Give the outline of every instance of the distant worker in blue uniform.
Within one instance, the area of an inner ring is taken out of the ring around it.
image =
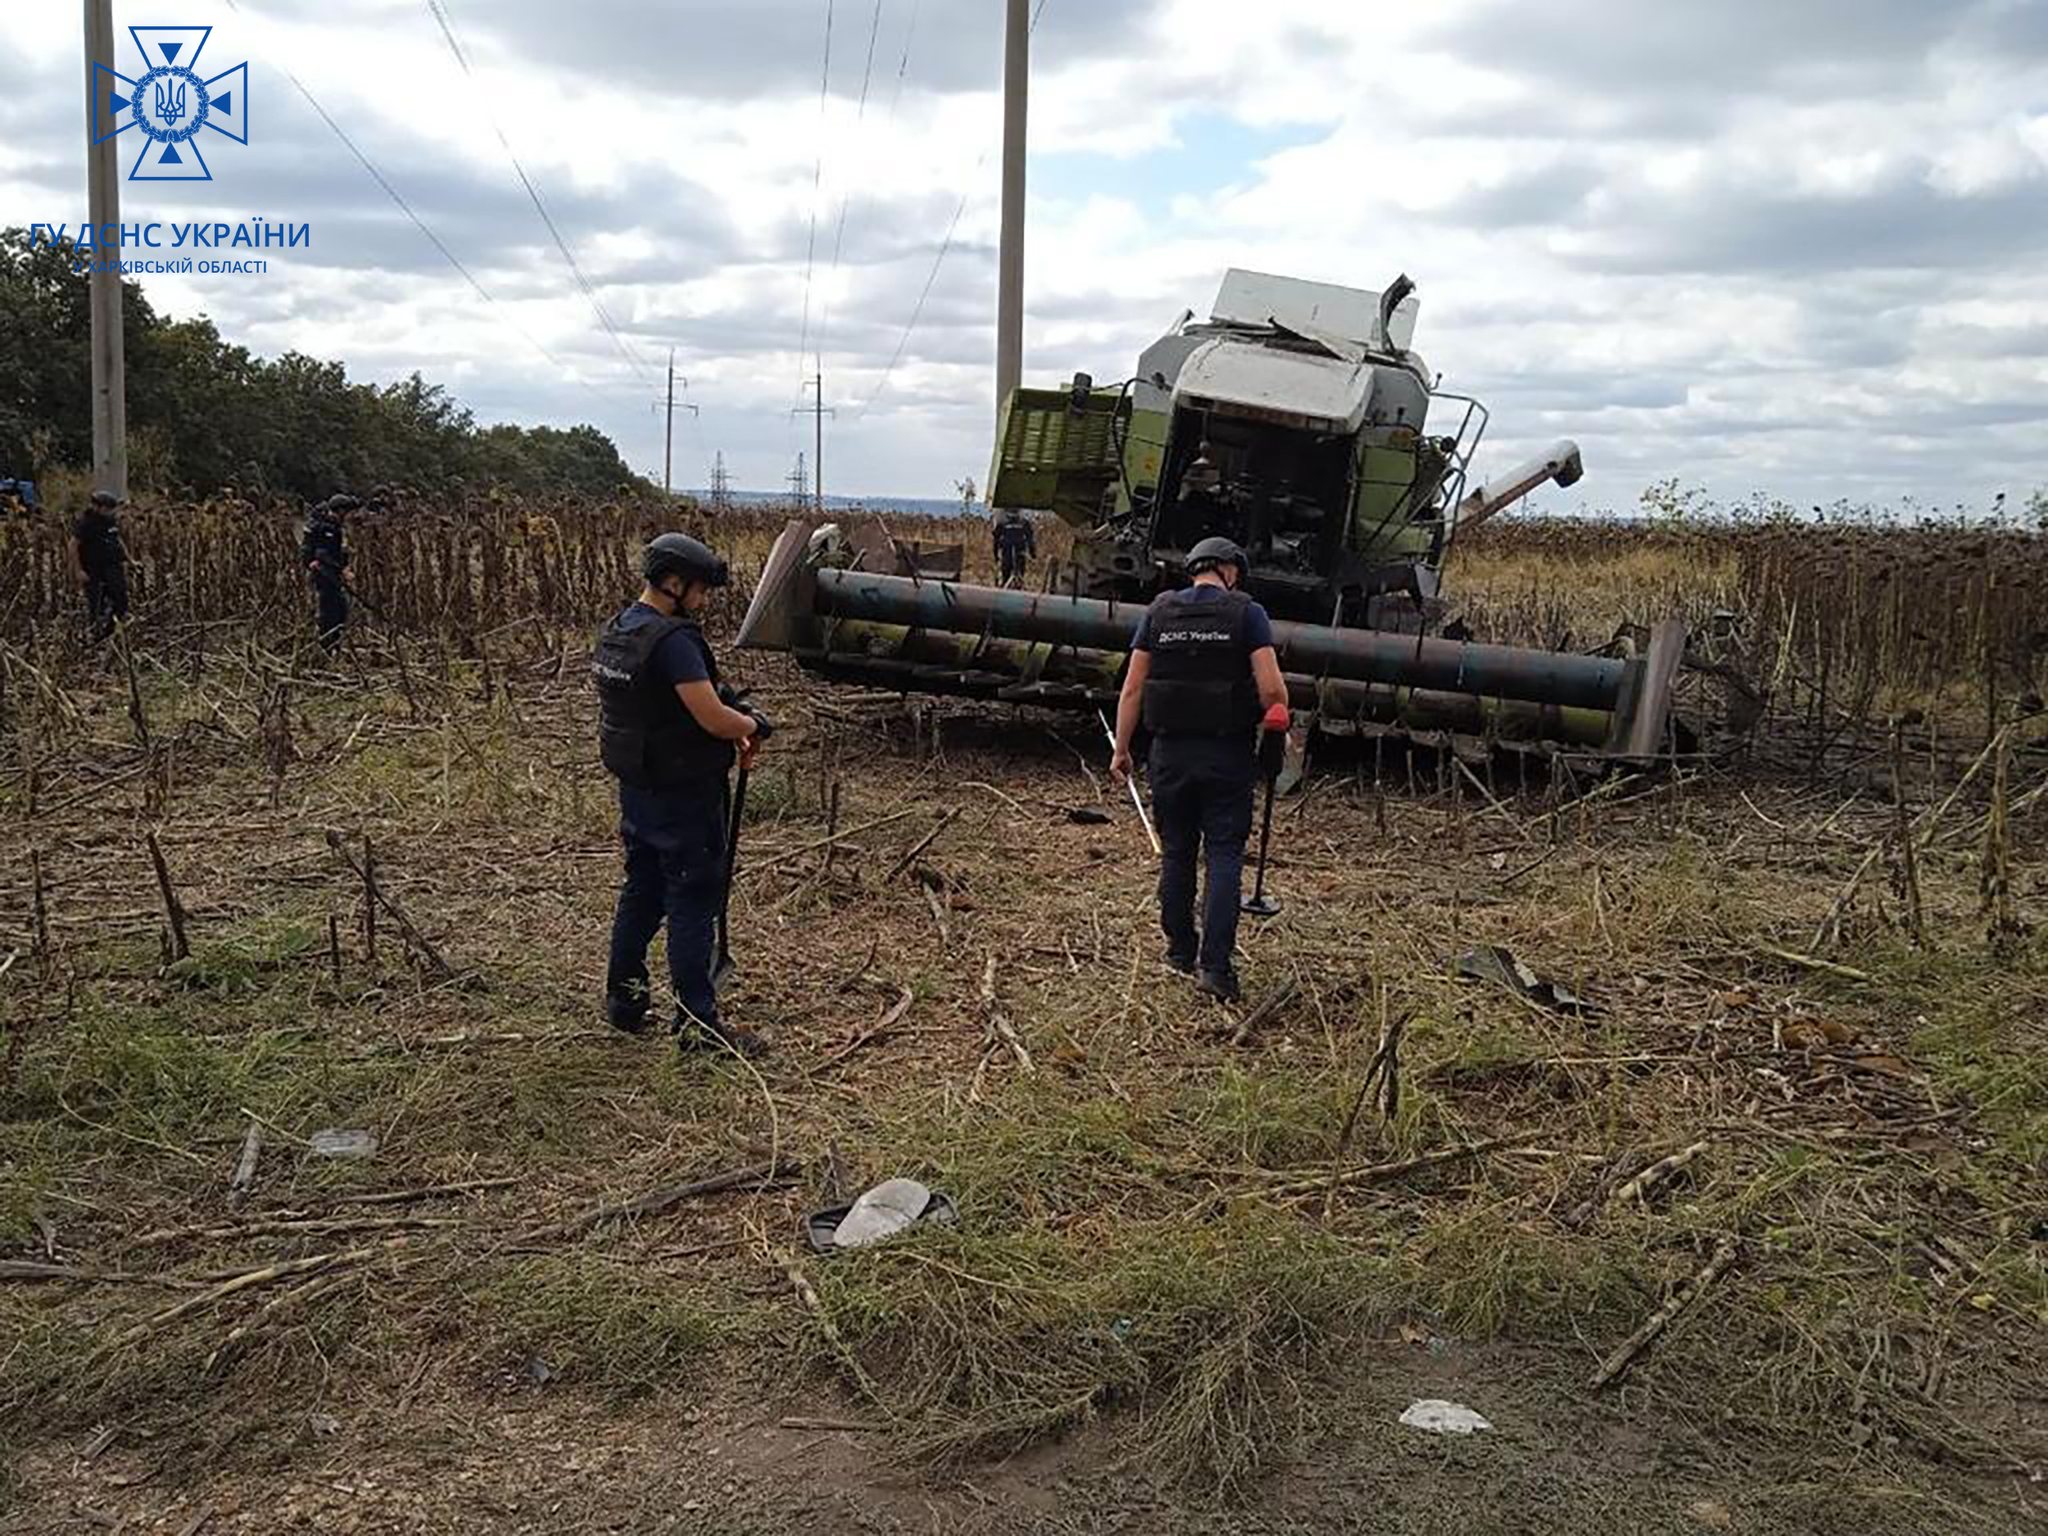
[[[361,505],[354,495],[337,494],[312,508],[302,539],[301,559],[308,572],[315,599],[316,632],[322,647],[331,653],[339,646],[348,620],[349,606],[346,572],[350,559],[345,540],[345,518]]]
[[[1207,538],[1195,545],[1186,561],[1192,584],[1154,599],[1136,630],[1119,701],[1111,772],[1121,782],[1132,770],[1132,744],[1141,722],[1151,735],[1148,769],[1162,857],[1157,892],[1169,967],[1196,976],[1199,990],[1226,1002],[1241,996],[1234,958],[1246,840],[1252,828],[1259,732],[1288,729],[1288,697],[1267,612],[1241,588],[1248,566],[1244,551],[1226,538]],[[1205,865],[1201,921],[1197,928],[1195,904],[1198,853]]]
[[[1016,508],[1003,508],[996,516],[992,530],[992,542],[1001,586],[1020,589],[1028,579],[1029,562],[1036,554],[1035,528]]]
[[[668,970],[676,1004],[673,1026],[681,1050],[726,1050],[752,1058],[767,1048],[757,1036],[721,1020],[713,976],[715,928],[729,877],[727,776],[736,759],[746,768],[772,728],[760,711],[736,709],[737,695],[721,687],[718,668],[697,616],[715,590],[728,584],[727,563],[701,542],[681,533],[664,533],[648,544],[643,557],[644,586],[638,599],[609,621],[593,650],[592,677],[600,698],[600,758],[618,781],[625,869],[614,918],[606,985],[606,1013],[613,1026],[637,1035],[649,1029],[653,1005],[646,951],[666,920]]]
[[[126,551],[119,523],[119,498],[107,491],[95,491],[74,524],[74,555],[83,583],[93,639],[104,641],[127,615],[129,606]]]

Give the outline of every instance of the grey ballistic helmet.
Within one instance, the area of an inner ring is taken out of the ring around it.
[[[686,534],[670,532],[660,535],[649,543],[643,555],[643,576],[650,585],[655,585],[668,576],[679,575],[714,588],[725,587],[730,579],[727,563],[702,542]]]
[[[1203,538],[1189,552],[1186,562],[1186,569],[1191,576],[1228,564],[1236,566],[1241,581],[1248,568],[1248,560],[1243,550],[1235,542],[1220,536]]]

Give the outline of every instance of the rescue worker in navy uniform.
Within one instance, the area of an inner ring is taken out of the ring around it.
[[[338,494],[312,508],[302,539],[301,558],[308,571],[316,602],[316,630],[321,646],[331,653],[339,646],[350,610],[344,576],[350,560],[345,543],[344,522],[347,515],[361,505],[352,495]]]
[[[1016,508],[1006,508],[998,513],[992,531],[993,551],[997,562],[1000,582],[1004,587],[1017,588],[1022,586],[1027,578],[1029,561],[1036,553],[1035,528]]]
[[[129,604],[125,551],[118,520],[119,498],[106,491],[95,491],[74,525],[75,557],[85,588],[85,594],[94,639],[103,641],[128,614]]]
[[[720,685],[718,668],[695,615],[728,579],[726,563],[699,541],[679,533],[665,533],[648,544],[643,559],[644,590],[603,630],[593,654],[592,675],[600,696],[602,761],[618,779],[625,867],[614,920],[607,976],[607,1015],[613,1026],[638,1035],[649,1027],[652,1002],[646,956],[650,941],[666,919],[668,967],[677,1007],[673,1025],[682,1050],[730,1050],[751,1058],[767,1049],[758,1036],[721,1022],[713,982],[714,930],[727,878],[727,774],[737,756],[745,767],[772,729],[761,713],[732,707],[739,697]]]
[[[1141,720],[1152,736],[1148,767],[1162,856],[1158,892],[1169,967],[1196,976],[1199,990],[1226,1002],[1241,995],[1234,962],[1245,848],[1253,820],[1258,731],[1288,728],[1287,696],[1268,615],[1241,587],[1248,564],[1242,550],[1226,538],[1208,538],[1193,546],[1186,564],[1193,584],[1155,599],[1137,628],[1119,702],[1111,772],[1120,783],[1130,773],[1132,742]],[[1197,851],[1206,863],[1201,926],[1195,920]]]

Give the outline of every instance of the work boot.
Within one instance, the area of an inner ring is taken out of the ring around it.
[[[706,1023],[679,1011],[674,1023],[678,1051],[682,1054],[737,1055],[749,1061],[766,1055],[770,1047],[760,1036],[744,1029],[716,1022]]]
[[[1227,969],[1217,970],[1202,970],[1197,977],[1197,990],[1224,1003],[1233,1003],[1241,999],[1241,988],[1234,971]]]
[[[1164,963],[1169,970],[1185,976],[1195,976],[1197,969],[1196,957],[1190,955],[1177,953],[1169,951],[1164,958]]]
[[[651,1019],[648,994],[644,988],[629,988],[623,992],[608,994],[605,1006],[607,1020],[612,1027],[632,1036],[644,1035],[650,1027]]]

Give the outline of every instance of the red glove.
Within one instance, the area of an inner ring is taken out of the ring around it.
[[[1286,704],[1275,704],[1266,710],[1261,722],[1261,729],[1270,732],[1287,732],[1291,726],[1291,712]]]

